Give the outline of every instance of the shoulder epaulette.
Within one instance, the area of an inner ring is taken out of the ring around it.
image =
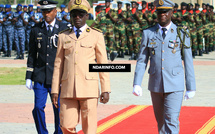
[[[68,28],[64,30],[58,33],[60,34],[66,31],[70,30],[70,28]]]
[[[103,31],[94,27],[90,27],[93,29],[99,32],[103,33]]]

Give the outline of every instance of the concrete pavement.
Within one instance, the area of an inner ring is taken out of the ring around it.
[[[26,88],[25,85],[18,85],[14,86],[8,85],[0,85],[0,108],[1,106],[0,115],[0,133],[5,134],[36,134],[36,130],[34,124],[31,112],[33,108],[33,91]],[[151,105],[150,93],[147,89],[148,85],[148,76],[147,72],[144,76],[142,84],[143,92],[143,96],[137,97],[132,94],[132,85],[134,73],[135,65],[136,61],[128,61],[128,56],[124,59],[117,58],[113,63],[131,63],[131,73],[110,73],[111,87],[112,92],[110,95],[110,99],[109,103],[105,105],[99,103],[98,112],[98,121],[132,104],[139,105]],[[215,52],[212,52],[208,55],[204,54],[203,58],[198,56],[194,59],[194,64],[195,74],[196,78],[197,90],[196,94],[194,98],[183,102],[183,106],[210,106],[215,107],[215,80],[214,82],[215,74]],[[13,60],[13,56],[12,58],[0,58],[0,67],[26,67],[26,60]],[[47,126],[50,133],[53,133],[54,129],[53,122],[53,115],[51,103],[49,97],[47,101],[46,114]],[[80,123],[78,126],[78,130],[82,129]]]

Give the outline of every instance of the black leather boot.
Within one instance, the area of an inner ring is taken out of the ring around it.
[[[20,54],[16,54],[18,55],[14,58],[14,60],[19,59],[21,59]]]
[[[11,57],[11,51],[8,51],[8,57]]]
[[[20,56],[20,59],[24,59],[24,54],[23,52]]]
[[[202,49],[199,49],[199,56],[203,56],[202,53],[203,53]]]
[[[124,58],[124,52],[121,48],[121,58]]]

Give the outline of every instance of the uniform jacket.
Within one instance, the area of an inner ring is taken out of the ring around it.
[[[60,86],[61,84],[61,98],[85,98],[94,97],[94,98],[99,96],[99,79],[100,77],[101,92],[110,92],[110,88],[109,73],[100,72],[98,77],[98,73],[94,72],[89,72],[89,64],[104,64],[108,63],[104,39],[102,32],[99,32],[87,26],[86,31],[85,29],[77,40],[76,35],[73,30],[68,30],[59,35],[58,46],[54,67],[54,71],[52,83],[52,93],[56,93],[59,94]]]
[[[30,36],[29,51],[27,66],[26,79],[30,79],[36,82],[44,83],[46,84],[50,84],[51,86],[52,81],[52,77],[54,66],[54,62],[56,54],[57,49],[56,45],[57,46],[58,37],[57,36],[59,32],[64,30],[69,27],[64,24],[56,20],[54,28],[53,27],[51,38],[52,36],[52,40],[48,36],[48,32],[44,21],[36,25],[32,28]],[[53,41],[53,37],[57,37],[55,39],[55,42]]]
[[[139,57],[137,61],[134,79],[134,85],[141,85],[142,81],[147,65],[149,58],[150,60],[150,67],[148,71],[149,75],[149,80],[148,89],[153,92],[162,92],[167,93],[165,92],[183,91],[185,87],[183,86],[186,85],[186,90],[196,90],[195,78],[194,71],[192,55],[191,48],[189,47],[184,48],[184,65],[185,69],[183,68],[181,55],[180,40],[179,38],[176,38],[177,34],[177,26],[172,23],[169,30],[166,35],[165,39],[163,39],[157,23],[155,26],[154,26],[143,31],[141,46]],[[190,39],[188,35],[185,35],[185,45],[190,47]],[[174,54],[173,52],[174,48],[176,50]],[[184,78],[185,76],[186,84],[184,82]]]

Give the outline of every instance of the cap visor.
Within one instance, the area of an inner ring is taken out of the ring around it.
[[[41,9],[41,11],[51,11],[55,8],[47,8],[45,9]]]

